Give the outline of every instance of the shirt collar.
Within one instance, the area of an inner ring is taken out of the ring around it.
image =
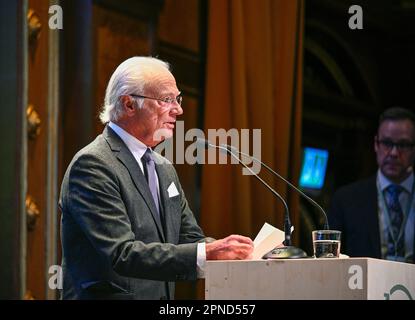
[[[148,147],[142,142],[117,125],[113,122],[109,122],[108,126],[119,136],[126,145],[127,147],[132,153],[137,155],[140,160],[146,151]]]
[[[414,176],[413,171],[406,179],[399,184],[400,186],[410,194],[412,193],[413,182],[414,180]],[[383,191],[392,184],[395,184],[386,177],[384,176],[380,169],[378,171],[378,179],[381,190]]]

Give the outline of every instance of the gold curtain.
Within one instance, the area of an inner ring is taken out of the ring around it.
[[[288,179],[296,183],[299,175],[301,147],[302,64],[304,13],[304,0],[210,0],[209,8],[206,92],[204,122],[205,134],[208,129],[235,128],[239,130],[243,128],[262,130],[262,160]],[[281,203],[252,176],[243,176],[239,165],[204,164],[202,176],[201,223],[206,235],[219,238],[236,233],[254,237],[264,222],[269,222],[282,230],[284,209]],[[260,173],[288,202],[290,209],[292,222],[295,227],[294,238],[299,234],[299,224],[298,213],[299,209],[298,196],[288,190],[286,185],[268,174],[262,169]]]

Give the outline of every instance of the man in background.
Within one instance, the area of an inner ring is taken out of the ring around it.
[[[342,231],[342,252],[353,257],[371,257],[397,261],[414,263],[414,232],[415,228],[414,179],[413,167],[415,158],[415,115],[411,111],[398,107],[385,110],[380,117],[377,134],[374,139],[374,148],[378,165],[378,171],[375,175],[365,180],[359,181],[341,188],[333,196],[329,211],[329,218],[330,228]]]
[[[101,120],[106,126],[102,134],[75,155],[67,170],[62,183],[59,205],[62,212],[61,226],[63,281],[63,299],[174,299],[174,280],[193,280],[203,276],[205,261],[216,259],[249,259],[253,251],[253,242],[248,238],[236,234],[220,240],[205,237],[189,207],[175,170],[170,162],[151,149],[163,140],[172,136],[177,116],[183,113],[181,105],[182,97],[167,63],[151,57],[133,57],[120,64],[113,74],[108,84]]]

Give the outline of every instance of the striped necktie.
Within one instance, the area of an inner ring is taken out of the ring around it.
[[[388,243],[388,256],[396,256],[405,257],[404,234],[402,233],[401,237],[399,237],[404,217],[403,211],[401,205],[399,201],[399,196],[403,189],[400,185],[391,184],[386,190],[385,199],[388,210],[390,222],[390,229]]]
[[[152,150],[148,147],[145,153],[142,157],[142,160],[145,174],[149,187],[151,193],[159,216],[160,218],[160,209],[158,192],[157,187],[157,178],[156,174],[154,158],[153,159]]]

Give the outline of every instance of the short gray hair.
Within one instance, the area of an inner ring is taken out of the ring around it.
[[[136,56],[126,60],[119,65],[112,75],[106,89],[104,104],[101,112],[99,116],[102,123],[104,124],[110,121],[117,121],[123,113],[122,103],[120,99],[121,96],[131,94],[141,94],[146,86],[150,84],[148,75],[156,69],[166,69],[170,72],[170,67],[168,63],[156,58],[150,57],[144,57]],[[141,98],[138,102],[138,108],[141,108],[143,104],[143,100]]]

